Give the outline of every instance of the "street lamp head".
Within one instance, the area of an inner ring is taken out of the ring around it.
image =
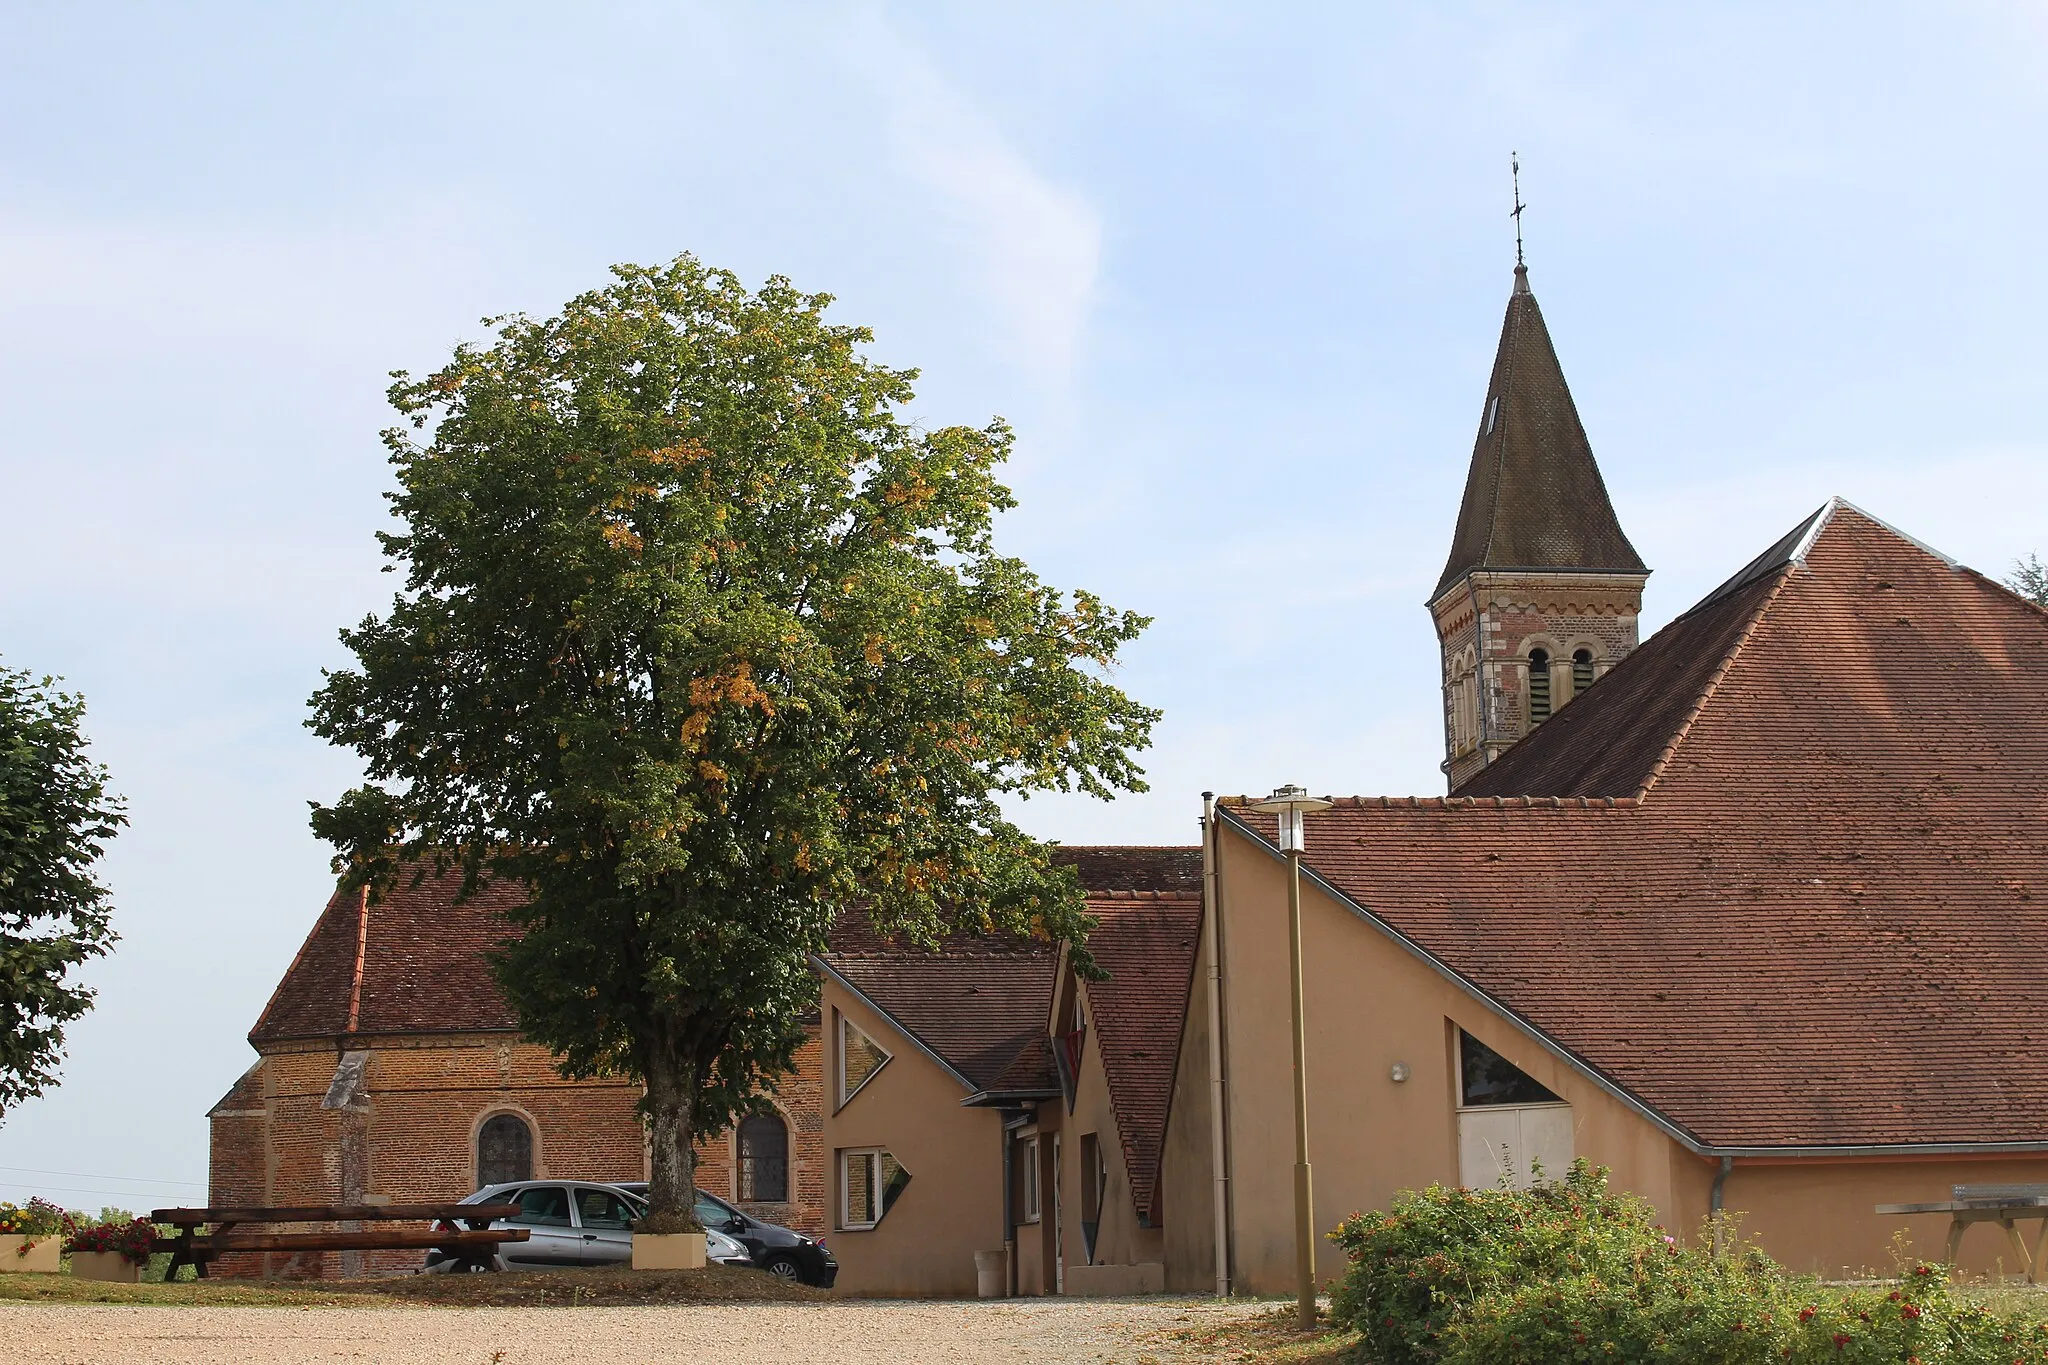
[[[1251,804],[1249,810],[1276,815],[1278,820],[1278,844],[1283,851],[1300,852],[1305,849],[1305,813],[1329,809],[1333,803],[1325,799],[1312,797],[1300,786],[1286,785],[1276,788],[1268,798]]]

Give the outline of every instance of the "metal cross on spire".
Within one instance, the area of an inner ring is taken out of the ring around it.
[[[1511,152],[1511,176],[1513,184],[1513,197],[1514,201],[1510,216],[1514,218],[1518,269],[1524,266],[1522,230],[1522,217],[1525,207],[1519,196],[1519,169],[1518,152]]]

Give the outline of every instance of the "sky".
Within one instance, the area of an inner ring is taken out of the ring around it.
[[[207,1109],[255,1058],[244,1039],[332,887],[305,810],[352,785],[356,767],[302,728],[321,670],[348,662],[336,631],[381,608],[388,372],[431,368],[490,315],[551,312],[618,263],[693,253],[756,284],[773,273],[836,296],[835,319],[872,326],[876,358],[922,370],[914,417],[931,426],[1006,417],[1019,433],[999,542],[1050,581],[1155,617],[1117,678],[1163,712],[1142,795],[1022,803],[1025,828],[1063,842],[1192,843],[1202,792],[1440,793],[1438,663],[1424,599],[1442,569],[1514,265],[1508,162],[1519,151],[1530,274],[1623,525],[1650,566],[1645,632],[1675,615],[1834,494],[1994,576],[2048,542],[2042,329],[2048,310],[2048,8],[2024,3],[1428,4],[671,4],[43,5],[5,0],[0,17],[0,665],[59,675],[88,700],[88,732],[133,820],[104,861],[123,942],[82,974],[100,1001],[72,1030],[62,1086],[0,1117],[0,1196],[141,1209],[204,1198]]]

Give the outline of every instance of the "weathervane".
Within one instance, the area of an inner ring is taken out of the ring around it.
[[[1514,218],[1518,269],[1524,268],[1522,229],[1522,215],[1526,206],[1521,201],[1519,195],[1519,171],[1518,152],[1511,151],[1511,170],[1514,203],[1510,216]]]

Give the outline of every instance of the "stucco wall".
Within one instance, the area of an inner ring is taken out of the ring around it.
[[[1001,1124],[996,1111],[961,1107],[968,1091],[890,1024],[831,980],[824,982],[821,1000],[827,1040],[836,1037],[835,1012],[844,1015],[893,1056],[844,1107],[836,1110],[836,1059],[828,1046],[823,1148],[827,1161],[828,1240],[841,1266],[836,1288],[848,1294],[972,1297],[976,1290],[973,1251],[1002,1249]],[[912,1178],[878,1226],[865,1230],[841,1229],[838,1151],[863,1147],[886,1147]]]
[[[1208,1002],[1208,956],[1205,940],[1198,948],[1161,1157],[1162,1252],[1170,1292],[1213,1293],[1215,1289],[1215,1200]]]

